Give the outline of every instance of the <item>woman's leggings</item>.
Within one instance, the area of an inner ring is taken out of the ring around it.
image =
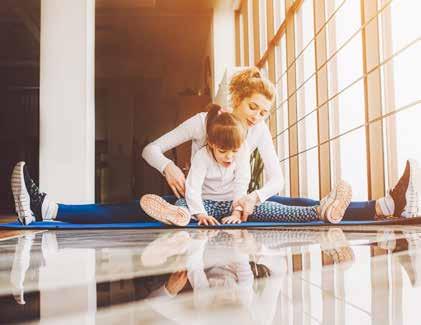
[[[59,204],[58,212],[56,220],[69,223],[86,224],[120,223],[137,222],[150,222],[155,220],[146,215],[140,206],[138,199],[129,203],[117,204],[97,204],[75,205],[69,205]],[[375,201],[368,201],[366,202],[351,202],[345,213],[343,220],[372,220],[375,216]],[[276,196],[272,196],[265,202],[276,202],[285,206],[312,207],[319,205],[319,201],[302,198],[295,198]],[[178,199],[174,196],[162,196],[166,201],[172,204]]]
[[[319,220],[316,207],[307,207],[287,206],[276,202],[266,201],[255,207],[253,213],[249,216],[248,221],[263,222],[310,222]],[[233,201],[223,201],[203,200],[204,207],[208,215],[212,216],[218,220],[220,220],[224,217],[230,216],[232,212],[232,205]],[[184,207],[188,209],[187,203],[185,199],[178,199],[175,203],[176,206]]]

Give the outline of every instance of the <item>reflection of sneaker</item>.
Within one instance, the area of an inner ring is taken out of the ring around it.
[[[27,225],[35,221],[35,217],[31,209],[30,204],[30,196],[27,188],[25,183],[24,174],[24,170],[25,162],[17,162],[12,172],[11,179],[11,184],[12,192],[14,197],[15,205],[15,209],[18,215],[18,220],[22,225]]]
[[[376,236],[377,246],[385,250],[389,250],[391,251],[395,249],[396,247],[396,242],[397,244],[395,232],[393,230],[389,230],[385,229],[387,230],[378,230]]]
[[[164,264],[171,256],[181,255],[185,253],[189,244],[191,240],[189,233],[185,231],[179,231],[175,233],[168,233],[160,237],[149,244],[145,249],[142,254],[141,258],[143,265],[151,267]]]
[[[342,219],[345,213],[345,212],[351,201],[352,195],[352,188],[346,181],[340,180],[328,195],[321,200],[320,205],[320,215],[323,220],[328,221],[332,223],[339,223]]]
[[[420,268],[421,264],[421,236],[415,231],[404,231],[403,233],[407,242],[407,250],[405,254],[401,254],[398,256],[398,260],[405,270],[411,283],[413,287],[419,287],[421,284]]]
[[[333,265],[340,266],[344,268],[348,268],[354,262],[355,258],[355,256],[352,248],[348,246],[349,247],[341,247],[332,249],[324,250],[322,251],[323,259],[323,266]]]
[[[24,295],[24,284],[25,276],[30,264],[30,254],[33,242],[35,235],[31,234],[19,238],[16,247],[13,261],[12,268],[10,275],[10,282],[13,287],[12,294],[17,303],[22,305],[25,304]]]
[[[173,205],[167,202],[159,196],[151,194],[147,194],[142,197],[140,201],[140,204],[143,210],[151,217],[165,224],[181,226],[186,226],[190,221],[190,215],[188,211],[184,208]]]

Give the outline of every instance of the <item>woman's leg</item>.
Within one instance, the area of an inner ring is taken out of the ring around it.
[[[87,224],[121,223],[128,222],[151,221],[152,219],[147,216],[140,207],[138,200],[124,204],[102,204],[80,205],[70,205],[58,204],[58,212],[55,220],[68,223]]]
[[[351,202],[347,209],[346,209],[342,220],[374,220],[376,216],[376,200],[371,201]],[[275,202],[288,206],[309,207],[313,206],[320,205],[320,201],[315,200],[306,198],[293,198],[278,196],[273,196],[268,199],[268,201]]]
[[[306,207],[292,206],[288,206],[281,204],[277,202],[270,201],[266,201],[261,204],[257,206],[253,212],[253,214],[249,216],[249,221],[266,222],[309,222],[316,221],[320,220],[318,210],[316,206]]]
[[[58,204],[58,211],[55,220],[69,223],[92,224],[117,223],[144,222],[156,221],[151,218],[144,212],[139,203],[139,200],[135,200],[128,203],[106,204],[96,204],[74,205],[70,205]],[[173,203],[175,197],[171,196],[165,196],[162,198],[168,202]]]

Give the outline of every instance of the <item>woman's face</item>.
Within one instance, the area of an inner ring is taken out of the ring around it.
[[[251,96],[243,100],[238,106],[234,108],[234,114],[249,128],[255,125],[260,122],[269,114],[272,104],[272,102],[263,95],[259,93],[256,93]]]

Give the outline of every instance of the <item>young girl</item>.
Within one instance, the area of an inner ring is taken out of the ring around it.
[[[197,151],[192,160],[191,168],[186,181],[185,199],[179,198],[173,206],[159,196],[150,194],[142,197],[140,204],[144,211],[150,216],[164,223],[182,226],[188,225],[191,218],[197,220],[199,225],[209,225],[241,223],[241,207],[233,208],[233,202],[246,195],[250,179],[249,152],[245,141],[246,133],[244,126],[236,116],[217,105],[211,105],[206,118],[206,145]],[[286,206],[276,202],[265,201],[255,207],[253,213],[247,218],[251,221],[271,221],[304,222],[322,220],[319,206],[307,207],[300,207]],[[343,182],[342,186],[351,189],[348,184]],[[342,219],[335,219],[330,222],[338,222]]]

